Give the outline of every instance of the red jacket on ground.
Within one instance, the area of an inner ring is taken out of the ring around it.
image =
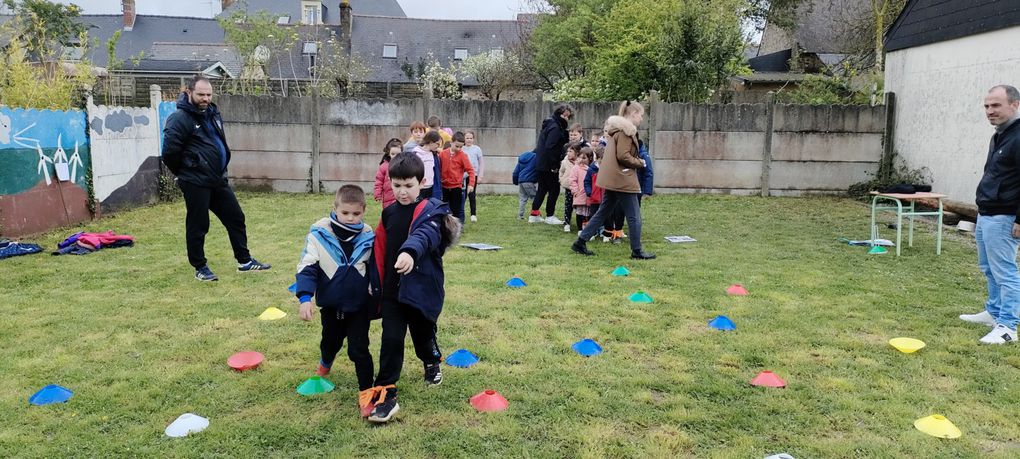
[[[442,188],[452,189],[463,187],[463,177],[466,172],[469,178],[468,182],[469,186],[474,187],[476,180],[474,170],[466,153],[462,150],[454,151],[450,148],[440,151],[441,173],[441,178]]]

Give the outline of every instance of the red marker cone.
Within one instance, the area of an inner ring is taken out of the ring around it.
[[[501,395],[497,391],[488,389],[470,398],[470,404],[476,409],[481,412],[499,412],[507,409],[509,402]]]
[[[263,354],[255,351],[245,351],[236,353],[230,357],[227,361],[228,366],[238,371],[243,371],[256,368],[263,362],[264,358]]]
[[[726,291],[728,295],[735,296],[745,296],[749,294],[748,290],[740,284],[733,284]]]
[[[777,375],[770,371],[763,371],[750,381],[750,384],[754,386],[758,386],[782,388],[786,387],[786,382]]]

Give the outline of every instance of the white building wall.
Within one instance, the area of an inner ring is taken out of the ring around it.
[[[983,101],[988,89],[998,84],[1020,85],[1020,26],[1007,29],[891,52],[886,56],[885,89],[895,93],[897,98],[894,145],[897,152],[910,168],[928,167],[934,177],[933,191],[947,194],[951,200],[974,204],[975,190],[981,177],[990,138],[994,131],[984,115]]]

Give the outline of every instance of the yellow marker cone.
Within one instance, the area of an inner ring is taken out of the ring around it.
[[[914,423],[915,428],[929,435],[940,438],[954,439],[962,436],[961,431],[950,421],[942,415],[935,414],[930,416],[918,419]]]
[[[287,315],[285,312],[275,307],[268,307],[259,317],[260,320],[268,321],[281,319]]]
[[[925,347],[927,345],[922,341],[917,339],[904,337],[890,339],[889,344],[896,349],[903,353],[913,353]]]

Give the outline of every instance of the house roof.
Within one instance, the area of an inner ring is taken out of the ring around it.
[[[888,52],[960,38],[981,33],[993,31],[1020,25],[1020,0],[976,0],[958,1],[934,0],[910,0],[888,31],[885,38],[885,48]]]
[[[823,54],[846,54],[848,45],[845,41],[853,24],[865,15],[870,14],[870,0],[816,0],[812,2],[802,2],[795,12],[795,25],[792,33],[772,23],[766,24],[758,54],[760,56],[792,48],[795,41],[805,52]]]
[[[236,2],[222,11],[219,17],[227,17],[237,11],[245,10],[251,13],[266,11],[277,17],[286,16],[290,17],[289,24],[299,24],[302,16],[302,2],[298,0],[247,0]],[[353,14],[398,17],[407,17],[397,0],[349,0]],[[329,0],[320,2],[322,6],[322,22],[326,24],[335,25],[339,24],[339,11],[340,0]]]
[[[222,63],[216,60],[165,60],[143,59],[136,62],[128,62],[125,67],[129,69],[134,73],[175,74],[192,74],[197,72],[209,75],[231,77],[238,76],[235,74],[231,74]]]
[[[790,48],[765,55],[761,55],[748,60],[748,66],[755,72],[787,72],[790,70],[789,65],[789,61],[792,55]]]
[[[444,66],[449,66],[453,60],[455,48],[465,48],[469,56],[497,49],[511,48],[519,41],[520,26],[517,20],[443,20],[370,16],[354,14],[352,20],[352,50],[371,70],[368,82],[411,82],[400,68],[406,62],[416,67],[419,61],[430,53]],[[387,44],[397,44],[397,59],[382,57],[383,46]],[[472,80],[462,77],[462,83],[471,84]]]
[[[151,48],[151,53],[148,58],[154,60],[203,61],[217,61],[223,64],[232,75],[239,76],[243,67],[241,59],[234,49],[223,43],[191,43],[169,42],[154,42]]]
[[[152,54],[152,45],[157,42],[200,43],[223,43],[225,33],[215,19],[138,15],[131,31],[123,30],[123,15],[84,15],[80,17],[81,22],[89,25],[89,36],[98,40],[98,46],[94,46],[89,49],[87,56],[95,66],[108,67],[108,57],[105,44],[117,30],[123,31],[121,37],[117,43],[116,50],[117,58],[126,61],[143,53],[146,57]]]

